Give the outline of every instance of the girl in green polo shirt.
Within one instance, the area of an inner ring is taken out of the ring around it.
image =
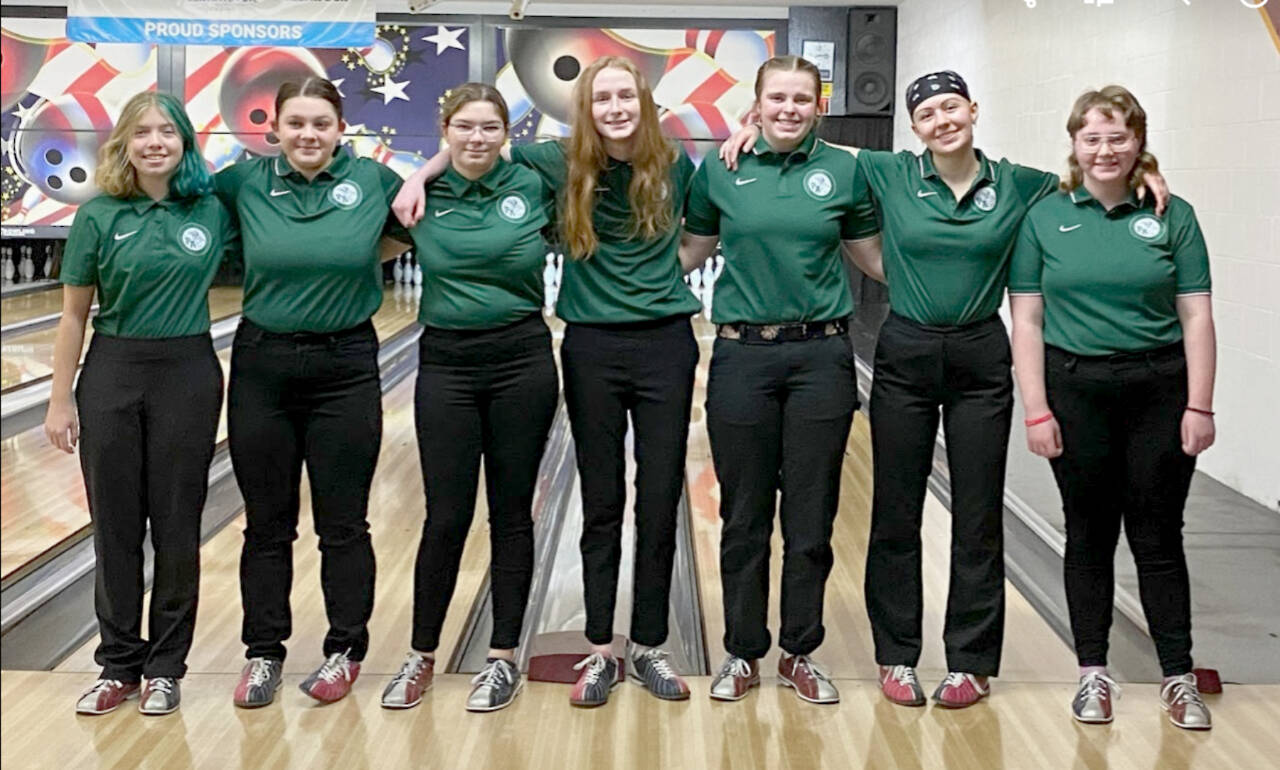
[[[415,566],[412,647],[400,670],[383,691],[382,706],[399,710],[416,706],[432,682],[436,652],[474,512],[482,456],[485,464],[489,518],[493,622],[488,663],[476,677],[466,707],[473,711],[493,711],[509,705],[524,684],[513,656],[521,634],[534,566],[532,504],[541,459],[558,400],[558,381],[548,328],[542,317],[544,257],[548,249],[542,232],[553,220],[553,194],[535,172],[500,158],[509,123],[507,105],[495,87],[468,82],[450,90],[441,108],[442,130],[449,143],[449,168],[430,185],[428,213],[410,233],[424,275],[420,311],[419,369],[415,395],[415,414],[427,513]]]
[[[1190,586],[1181,535],[1184,507],[1198,454],[1212,445],[1215,435],[1212,406],[1216,351],[1207,249],[1191,205],[1174,196],[1163,219],[1133,195],[1142,169],[1155,164],[1146,150],[1146,113],[1128,90],[1114,85],[1078,97],[1066,125],[1072,144],[1070,171],[1059,192],[1034,205],[1024,221],[1012,259],[1009,287],[1014,327],[1013,357],[1025,408],[1028,446],[1033,453],[1049,458],[1062,498],[1066,521],[1065,588],[1081,679],[1071,710],[1078,722],[1111,723],[1117,688],[1105,669],[1113,602],[1115,550],[1122,522],[1136,563],[1144,611],[1164,675],[1160,700],[1174,726],[1209,730],[1212,718],[1198,691],[1191,656]]]
[[[270,703],[278,686],[291,627],[292,544],[296,536],[301,475],[305,464],[311,487],[311,501],[321,553],[321,580],[330,627],[323,644],[324,663],[300,685],[304,693],[325,704],[348,693],[368,646],[367,624],[372,611],[375,567],[367,520],[369,491],[380,448],[382,411],[377,338],[370,319],[382,299],[379,243],[400,178],[385,166],[367,158],[354,158],[337,147],[343,128],[341,99],[333,83],[318,77],[284,82],[277,93],[272,128],[283,153],[240,162],[217,173],[217,192],[239,218],[245,265],[244,315],[233,344],[228,403],[229,451],[247,511],[240,571],[247,662],[234,695],[235,705],[252,709]]]
[[[625,508],[625,442],[629,420],[634,434],[636,462],[634,592],[630,622],[631,672],[655,697],[672,700],[688,698],[688,686],[672,668],[665,650],[677,520],[698,351],[689,318],[701,305],[683,281],[679,258],[679,216],[694,167],[678,147],[663,138],[649,84],[631,61],[620,57],[601,57],[584,69],[574,86],[575,111],[568,140],[504,148],[512,162],[532,168],[558,196],[559,237],[567,252],[556,312],[567,324],[561,351],[566,405],[575,443],[583,502],[582,556],[587,639],[592,651],[580,664],[581,675],[569,698],[575,706],[602,706],[622,671],[611,650]],[[403,222],[413,223],[424,214],[421,182],[440,175],[448,155],[442,151],[410,179],[395,206]]]
[[[851,153],[821,141],[815,134],[821,75],[813,64],[794,55],[770,59],[761,66],[754,85],[763,133],[735,172],[716,162],[704,162],[694,176],[687,205],[681,260],[698,265],[721,243],[726,263],[715,287],[712,319],[718,326],[708,383],[707,422],[715,470],[721,485],[720,571],[724,596],[726,659],[711,684],[711,698],[736,701],[760,683],[758,663],[772,644],[768,627],[769,541],[780,491],[784,552],[782,582],[779,678],[807,702],[836,703],[840,698],[835,684],[810,658],[824,639],[823,610],[825,583],[834,562],[830,542],[839,500],[841,468],[858,395],[848,320],[854,309],[841,247],[874,275],[879,257],[878,230],[871,201]]]
[[[77,701],[77,713],[102,714],[139,695],[139,680],[145,676],[139,710],[146,715],[176,711],[195,624],[198,591],[200,526],[222,395],[222,374],[209,333],[208,289],[235,233],[227,211],[215,196],[188,117],[176,98],[146,91],[128,101],[101,152],[95,181],[103,193],[78,209],[60,266],[65,298],[56,337],[53,375],[45,431],[53,445],[70,454],[78,441],[93,528],[96,576],[95,606],[101,638],[94,657],[103,668],[98,681]],[[154,577],[147,637],[142,636],[144,541],[149,523],[154,551]],[[91,344],[72,397],[87,319],[96,292],[99,302]]]

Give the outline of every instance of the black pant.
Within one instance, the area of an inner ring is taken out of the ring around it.
[[[580,541],[586,614],[586,636],[592,644],[608,644],[612,638],[626,497],[624,444],[629,414],[633,425],[636,468],[634,513],[636,532],[630,638],[645,646],[660,646],[668,636],[669,596],[675,547],[678,503],[682,489],[694,376],[699,351],[687,316],[675,316],[650,322],[615,325],[568,324],[562,346],[566,404],[574,440],[583,501],[583,529]]]
[[[222,396],[223,375],[208,334],[174,338],[146,339],[112,337],[99,333],[92,340],[76,390],[81,430],[80,457],[94,529],[95,565],[95,607],[102,637],[94,658],[103,668],[102,677],[136,683],[140,677],[183,677],[198,610],[200,525]],[[143,543],[149,521],[154,552],[154,578],[149,614],[149,641],[141,636],[143,593]]]
[[[413,649],[434,653],[456,583],[460,560],[474,513],[481,458],[483,454],[489,515],[490,565],[493,623],[490,648],[514,649],[519,641],[533,570],[534,544],[531,508],[540,462],[558,399],[558,382],[548,329],[538,313],[507,327],[480,331],[454,331],[425,327],[419,344],[419,368],[415,397],[417,436],[426,497],[427,516],[417,556],[414,579]]]
[[[1165,676],[1180,675],[1192,670],[1189,578],[1182,543],[1183,511],[1196,461],[1181,450],[1180,425],[1187,399],[1187,372],[1182,342],[1151,351],[1100,358],[1081,357],[1047,345],[1046,350],[1046,384],[1049,404],[1062,430],[1063,454],[1050,462],[1063,499],[1067,538],[1063,576],[1079,665],[1106,665],[1113,609],[1115,552],[1122,521],[1138,571],[1140,598]]]
[[[242,635],[249,657],[285,658],[284,640],[291,635],[292,544],[297,536],[301,474],[305,462],[310,483],[312,507],[321,556],[321,581],[330,628],[323,643],[324,655],[347,651],[353,660],[362,660],[368,644],[367,623],[373,607],[375,564],[367,520],[368,495],[380,448],[382,416],[377,337],[370,322],[333,334],[275,334],[244,319],[237,332],[233,347],[228,412],[230,448],[235,474],[246,503],[246,525],[240,568],[244,620]]]
[[[865,595],[879,664],[916,666],[921,651],[922,592],[920,527],[941,408],[950,477],[952,532],[949,589],[944,635],[948,669],[987,676],[998,674],[1004,625],[1003,491],[1012,406],[1011,353],[1005,326],[996,316],[961,327],[927,327],[890,312],[878,335],[870,408],[874,474],[873,511],[866,572]]]
[[[772,644],[767,624],[770,542],[779,491],[783,547],[780,647],[790,654],[809,654],[822,643],[825,631],[822,621],[825,583],[834,562],[830,541],[839,503],[840,478],[848,436],[858,402],[852,348],[847,334],[767,345],[717,338],[710,367],[707,403],[707,420],[714,465],[720,483],[722,528],[720,562],[725,618],[724,646],[730,654],[750,660],[762,657]]]

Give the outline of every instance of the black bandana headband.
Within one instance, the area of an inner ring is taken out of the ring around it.
[[[906,102],[909,116],[913,114],[917,106],[928,98],[942,94],[952,93],[959,94],[969,101],[970,97],[967,85],[961,76],[954,71],[946,70],[922,76],[913,81],[906,90]]]

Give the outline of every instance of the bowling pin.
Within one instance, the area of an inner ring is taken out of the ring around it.
[[[13,262],[13,251],[11,247],[5,246],[3,249],[3,265],[2,269],[3,273],[3,281],[7,283],[13,280],[16,268]]]
[[[420,264],[415,264],[413,275],[413,282],[415,286],[420,287],[423,281],[423,276],[421,266]]]
[[[35,271],[35,266],[32,257],[32,251],[30,246],[23,246],[23,256],[20,267],[21,274],[23,281],[29,281],[33,278]]]
[[[42,277],[45,279],[49,279],[51,275],[53,256],[53,247],[51,243],[45,245],[45,252]]]

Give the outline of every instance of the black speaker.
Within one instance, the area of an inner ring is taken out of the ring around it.
[[[872,115],[893,116],[895,100],[896,38],[896,7],[860,7],[856,6],[849,9],[849,42],[847,60],[847,90],[846,113],[850,115]]]

